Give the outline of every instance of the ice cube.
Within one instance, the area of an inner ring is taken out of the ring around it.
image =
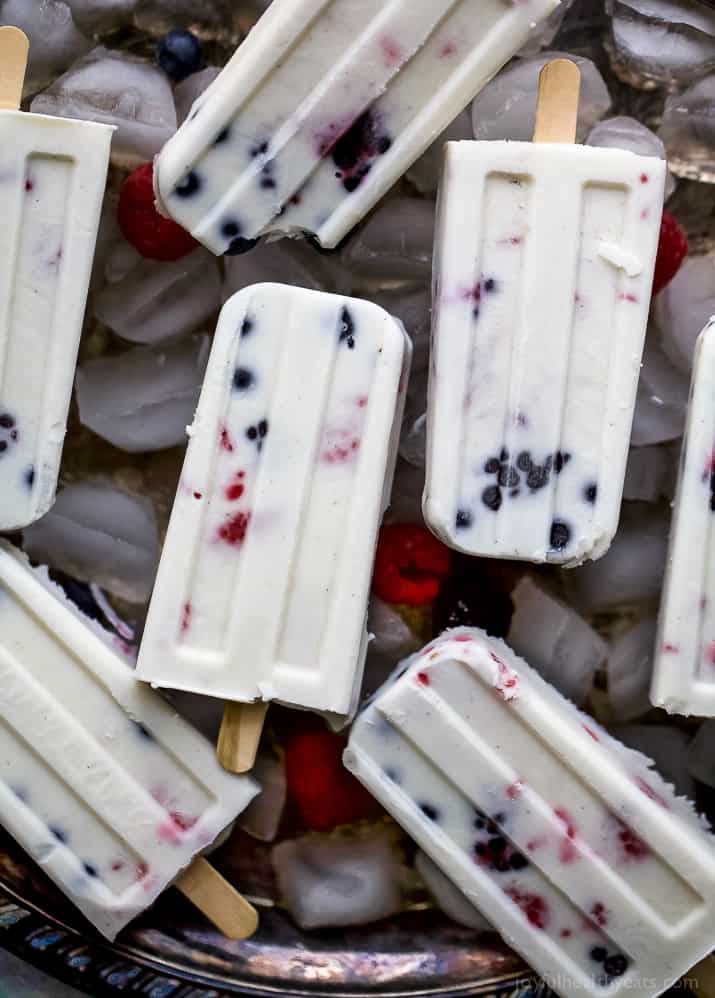
[[[108,356],[89,361],[77,370],[76,391],[81,422],[98,435],[120,449],[130,453],[141,453],[160,450],[184,444],[186,437],[186,428],[193,419],[209,354],[210,341],[207,335],[196,335],[166,346],[138,347],[117,356]]]
[[[374,295],[374,301],[383,307],[389,313],[401,320],[413,343],[412,378],[418,372],[427,369],[429,361],[431,315],[431,295],[428,285],[409,285],[384,290]]]
[[[167,77],[154,66],[119,52],[98,47],[73,65],[47,89],[32,100],[31,111],[39,113],[101,122],[118,126],[112,145],[112,160],[128,167],[153,158],[176,130],[177,125],[173,94]]]
[[[585,701],[592,687],[596,672],[605,661],[608,649],[607,644],[577,612],[553,596],[530,577],[525,576],[511,594],[514,609],[507,641],[519,655],[523,656],[540,674],[566,697],[579,705]]]
[[[623,499],[650,502],[655,502],[665,499],[671,500],[674,496],[680,441],[676,440],[669,444],[660,444],[649,446],[632,446],[629,451],[623,495]]]
[[[70,7],[61,0],[0,0],[0,25],[15,25],[25,32],[30,42],[29,60],[23,91],[24,98],[33,95],[50,83],[71,64],[89,51],[92,46],[91,41],[81,33],[73,19]]]
[[[694,80],[715,65],[715,12],[698,0],[606,0],[606,8],[610,18],[610,31],[609,46],[613,68],[620,77],[632,86],[648,89],[658,86],[680,87]]]
[[[459,141],[473,138],[470,109],[468,108],[459,114],[429,147],[407,172],[407,178],[421,194],[430,194],[437,191],[441,174],[445,143],[449,141]]]
[[[415,866],[440,910],[457,924],[482,932],[495,931],[491,925],[465,895],[440,869],[424,852],[418,850],[415,859]]]
[[[677,175],[699,181],[715,182],[715,118],[712,110],[715,103],[715,73],[711,73],[681,93],[670,96],[666,101],[662,123],[659,133],[667,152],[670,169]]]
[[[221,67],[209,66],[202,70],[192,74],[176,86],[174,93],[178,125],[182,124],[188,116],[195,101],[217,77],[221,71]]]
[[[98,35],[129,24],[138,0],[67,0],[77,26],[88,35]]]
[[[217,261],[208,251],[200,248],[178,261],[167,263],[142,259],[118,280],[106,286],[94,299],[94,316],[124,339],[137,343],[152,344],[190,332],[205,323],[221,307],[221,279]]]
[[[412,420],[411,416],[403,425],[399,448],[399,452],[403,459],[419,468],[424,468],[426,464],[426,438],[427,416],[425,411]]]
[[[715,720],[709,720],[704,722],[690,744],[689,753],[689,771],[696,780],[710,787],[715,788]]]
[[[574,0],[562,0],[558,7],[531,31],[526,42],[516,55],[522,58],[530,57],[552,44]]]
[[[653,662],[657,623],[655,614],[648,614],[611,641],[607,661],[607,686],[610,714],[613,720],[623,722],[632,720],[646,714],[651,708],[649,693],[653,668]]]
[[[146,498],[127,493],[106,480],[100,479],[69,484],[58,493],[55,504],[47,514],[23,531],[23,548],[33,560],[60,570],[79,580],[93,582],[117,596],[132,603],[146,603],[151,592],[159,555],[159,537],[156,517],[152,503]]]
[[[348,241],[340,254],[342,262],[349,270],[363,278],[377,279],[386,284],[391,281],[430,280],[435,222],[435,206],[433,201],[399,196],[391,198],[381,204],[372,214],[367,221]]]
[[[584,612],[598,612],[621,607],[630,604],[641,604],[656,600],[659,594],[665,566],[670,515],[667,505],[632,502],[623,502],[617,534],[608,552],[600,559],[577,568],[560,571],[569,601]]]
[[[390,835],[380,829],[361,836],[346,836],[338,838],[326,835],[312,834],[299,839],[284,841],[273,848],[272,861],[284,903],[299,926],[304,929],[361,925],[397,914],[402,906],[401,886],[402,868]]]
[[[637,119],[625,116],[618,116],[598,122],[591,130],[586,141],[589,146],[626,149],[640,155],[656,157],[662,159],[667,159],[662,139]],[[666,180],[665,199],[669,199],[675,188],[675,181],[669,172]]]
[[[691,800],[695,798],[696,790],[695,783],[688,769],[688,751],[691,738],[687,732],[676,727],[659,724],[648,725],[644,724],[616,725],[609,730],[622,743],[646,756],[654,762],[657,770],[666,781],[674,786],[677,794]]]
[[[322,254],[304,240],[281,239],[277,241],[260,243],[247,253],[225,258],[225,277],[223,287],[223,300],[227,299],[240,290],[253,284],[263,282],[276,282],[324,291],[349,290],[343,285],[350,275],[340,273],[341,267],[328,253]]]
[[[639,447],[670,441],[681,437],[684,429],[689,389],[689,379],[682,371],[675,368],[671,359],[663,350],[661,332],[652,324],[645,345],[639,382],[631,441],[632,445]]]
[[[715,255],[687,258],[674,278],[655,299],[654,313],[657,326],[660,332],[661,345],[669,360],[688,378],[691,370],[695,343],[700,332],[715,310]]]
[[[480,140],[508,139],[531,141],[534,129],[539,75],[544,65],[556,58],[565,57],[578,63],[582,75],[578,125],[578,140],[582,142],[595,123],[609,111],[611,100],[604,80],[593,62],[583,57],[555,51],[551,51],[526,59],[513,61],[488,84],[475,99],[471,107],[474,137]]]
[[[203,38],[217,39],[234,46],[239,39],[241,23],[246,14],[241,10],[245,4],[230,0],[152,0],[137,0],[135,16],[135,24],[141,30],[160,36],[175,28],[187,28]]]
[[[241,815],[237,824],[250,836],[262,842],[273,842],[277,836],[286,801],[286,778],[284,762],[263,750],[255,760],[252,775],[261,786],[261,792]]]

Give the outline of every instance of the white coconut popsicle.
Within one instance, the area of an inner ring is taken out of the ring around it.
[[[274,0],[225,69],[198,100],[185,123],[159,154],[156,165],[157,196],[166,211],[216,254],[243,251],[249,241],[266,232],[311,233],[326,247],[334,247],[393,185],[421,153],[521,46],[532,28],[558,5],[558,0],[278,0]]]
[[[4,220],[0,231],[0,511],[0,531],[24,527],[44,515],[54,500],[107,170],[113,127],[89,122],[25,113],[17,110],[27,52],[27,39],[17,28],[0,27],[0,60],[3,64],[2,89],[19,81],[16,103],[11,94],[0,100],[0,200]]]
[[[405,663],[354,723],[344,762],[461,891],[557,993],[567,998],[636,995],[655,998],[712,949],[715,920],[715,840],[691,806],[651,768],[651,761],[620,744],[543,680],[505,644],[474,628],[450,630]]]
[[[655,654],[651,701],[670,712],[715,717],[715,333],[715,316],[700,335],[696,345],[691,392],[678,487],[675,502],[665,580],[663,589]]]
[[[0,822],[103,935],[111,939],[174,881],[226,932],[238,938],[256,928],[256,913],[200,855],[253,799],[259,788],[251,778],[230,776],[218,765],[213,748],[163,698],[135,679],[131,667],[108,646],[105,635],[77,611],[45,573],[31,571],[24,557],[4,542],[0,544]]]
[[[434,264],[433,361],[429,390],[427,464],[424,510],[427,523],[446,544],[470,554],[574,565],[606,553],[617,526],[661,220],[665,172],[665,162],[626,151],[573,145],[578,99],[578,68],[568,60],[558,60],[543,70],[535,142],[449,142],[440,194]]]
[[[366,652],[366,613],[377,532],[390,489],[411,347],[401,324],[371,302],[274,284],[247,287],[228,301],[221,314],[157,576],[139,656],[138,676],[152,683],[262,707],[271,700],[344,717],[354,709]]]

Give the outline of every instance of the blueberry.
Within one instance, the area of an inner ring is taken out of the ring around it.
[[[590,954],[590,958],[595,962],[599,963],[603,963],[606,959],[608,955],[607,951],[604,947],[600,946],[596,946],[591,949]]]
[[[392,767],[386,767],[384,770],[384,774],[392,783],[399,784],[401,781],[400,776],[397,770]]]
[[[495,836],[489,840],[489,847],[493,854],[499,855],[505,852],[507,847],[507,840],[502,836]]]
[[[260,185],[261,189],[268,190],[274,190],[277,186],[276,181],[272,177],[268,176],[263,176],[260,181]]]
[[[510,865],[508,861],[502,856],[498,856],[493,859],[492,864],[493,869],[501,873],[509,871]]]
[[[24,476],[24,480],[28,487],[32,487],[34,483],[35,479],[35,471],[34,466],[30,465],[25,471]]]
[[[392,142],[390,138],[386,136],[381,137],[377,144],[377,151],[380,155],[384,155],[391,148]]]
[[[230,136],[231,132],[230,126],[226,126],[220,131],[214,140],[214,145],[217,146],[222,144],[226,142]]]
[[[15,419],[10,414],[6,413],[2,413],[0,416],[0,427],[8,429],[15,427]]]
[[[195,171],[191,170],[186,175],[174,188],[175,195],[182,199],[186,199],[191,197],[201,189],[202,183],[200,177]]]
[[[627,970],[629,963],[628,959],[623,954],[615,954],[607,958],[604,963],[604,970],[609,976],[614,978],[622,976]]]
[[[439,811],[432,805],[428,803],[419,803],[418,805],[423,814],[430,820],[436,822],[439,818]]]
[[[558,451],[554,456],[554,467],[557,474],[559,474],[570,459],[571,454]]]
[[[231,240],[231,241],[228,247],[225,251],[225,255],[230,256],[235,256],[244,254],[254,248],[258,242],[258,238],[251,239],[238,237]]]
[[[466,529],[472,526],[473,522],[473,515],[469,510],[459,509],[456,514],[455,523],[457,529]]]
[[[247,438],[251,441],[256,441],[258,438],[258,429],[254,426],[250,426],[246,431]]]
[[[521,451],[517,457],[516,464],[517,468],[527,472],[531,470],[533,464],[530,452],[526,451]]]
[[[597,496],[597,485],[594,483],[590,483],[584,487],[584,497],[586,501],[592,504],[595,503]]]
[[[221,231],[223,236],[228,239],[232,239],[240,235],[241,231],[241,227],[240,223],[232,219],[224,221]]]
[[[486,855],[487,849],[486,845],[482,842],[477,842],[475,845],[475,852],[478,856],[482,856],[482,857]]]
[[[242,322],[240,330],[240,336],[243,337],[250,335],[254,328],[255,323],[253,319],[249,316],[245,316]]]
[[[485,821],[483,817],[480,816],[475,819],[474,826],[478,829],[484,829],[485,825]]]
[[[537,465],[533,465],[527,476],[527,486],[533,491],[537,491],[547,485],[549,480],[549,473],[544,467]]]
[[[269,427],[268,421],[266,419],[262,419],[258,425],[258,429],[259,437],[264,438],[267,436]]]
[[[175,82],[180,82],[203,67],[202,48],[200,40],[188,30],[182,29],[176,29],[167,33],[157,46],[157,61],[162,70]]]
[[[502,448],[500,452],[499,459],[501,463],[508,461],[509,457],[509,452],[507,448]]]
[[[502,494],[501,489],[497,486],[488,486],[482,494],[482,501],[487,508],[495,512],[500,509],[502,502]]]
[[[348,193],[352,193],[356,190],[360,183],[361,177],[348,177],[343,181],[343,185],[345,189]]]
[[[493,278],[489,278],[484,281],[483,286],[485,292],[489,293],[493,292],[497,290],[497,282]]]
[[[569,527],[565,522],[558,520],[554,520],[550,532],[550,547],[556,550],[562,550],[569,544],[571,537],[571,531]]]
[[[87,876],[94,878],[98,877],[98,872],[96,867],[88,862],[84,862],[83,865],[84,870]]]
[[[7,445],[8,447],[7,441],[1,440],[0,441],[0,453],[5,452],[3,451],[7,450]]]
[[[527,867],[529,864],[528,860],[520,853],[515,853],[510,859],[510,865],[512,870],[519,871]]]
[[[144,739],[148,741],[154,741],[154,737],[151,733],[141,722],[134,720],[133,722],[136,732]]]
[[[61,828],[57,826],[49,825],[49,830],[53,837],[58,841],[62,843],[67,843],[68,839],[67,833]]]
[[[500,486],[509,488],[513,488],[520,483],[520,478],[518,473],[514,467],[506,464],[502,464],[498,473],[497,480]]]
[[[472,312],[472,316],[475,320],[479,318],[480,314],[480,310],[479,306],[475,306]]]
[[[500,469],[500,463],[498,458],[492,457],[487,460],[484,466],[484,471],[488,474],[496,474]]]
[[[355,348],[355,324],[350,312],[347,307],[343,307],[341,311],[339,323],[339,342],[345,342],[350,350]]]
[[[241,367],[237,367],[234,373],[233,380],[233,386],[235,390],[244,391],[252,387],[255,382],[255,375],[247,368]]]

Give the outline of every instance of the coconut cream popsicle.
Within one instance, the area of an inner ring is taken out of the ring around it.
[[[4,219],[0,232],[0,490],[0,530],[18,529],[32,523],[48,510],[54,499],[106,176],[113,127],[89,122],[25,113],[18,110],[28,48],[27,38],[16,28],[0,27],[0,59],[4,65],[0,86],[0,194]]]
[[[526,40],[531,29],[558,5],[558,0],[302,0],[274,0],[223,71],[198,100],[188,118],[158,156],[155,173],[158,205],[216,254],[241,252],[262,233],[312,233],[324,247],[335,247]]]
[[[622,150],[574,145],[579,85],[576,65],[560,59],[544,69],[534,143],[502,141],[448,143],[439,202],[433,282],[433,351],[427,421],[427,473],[423,507],[428,526],[446,543],[469,554],[573,565],[606,552],[617,526],[661,220],[665,162]]]
[[[251,934],[257,919],[251,907],[200,855],[255,797],[259,787],[251,778],[230,776],[217,763],[213,749],[163,698],[135,679],[131,666],[112,650],[99,626],[83,617],[43,571],[32,571],[23,555],[2,541],[0,559],[0,822],[103,935],[111,939],[174,881],[226,933],[236,938]]]
[[[272,700],[345,718],[354,710],[365,660],[367,603],[378,528],[390,492],[411,347],[401,323],[370,302],[275,284],[260,284],[240,291],[223,306],[154,588],[138,660],[138,677],[155,685],[193,691],[236,703],[245,728],[247,715],[258,719],[251,750],[241,763],[220,751],[225,766],[250,767],[266,704]]]
[[[503,643],[476,629],[462,628],[447,632],[404,663],[354,724],[344,762],[450,879],[557,993],[564,996],[658,995],[711,950],[715,923],[715,841],[690,805],[659,777],[649,760],[612,739],[597,723],[574,707]]]
[[[715,322],[714,317],[701,333],[696,346],[690,399],[677,492],[675,502],[666,572],[661,603],[650,701],[670,712],[715,717],[715,508]]]

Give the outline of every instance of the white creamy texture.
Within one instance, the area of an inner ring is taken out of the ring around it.
[[[135,679],[131,668],[118,657],[44,574],[32,572],[22,556],[3,541],[0,554],[0,822],[96,927],[109,939],[155,900],[199,852],[203,852],[259,791],[253,779],[228,775],[218,764],[213,747],[175,712],[165,700]]]
[[[18,529],[36,520],[48,510],[54,498],[107,171],[112,128],[104,125],[0,109],[0,195],[4,207],[0,235],[0,530]]]
[[[715,411],[715,316],[700,335],[695,350],[693,379],[677,493],[675,502],[665,580],[663,589],[650,700],[670,712],[715,717]]]
[[[499,141],[449,143],[439,201],[433,288],[433,362],[429,390],[427,468],[424,511],[429,526],[449,545],[470,554],[574,565],[606,553],[617,526],[661,220],[665,162],[618,149]]]
[[[283,285],[263,284],[246,288],[228,301],[220,318],[167,535],[140,652],[138,675],[151,683],[238,701],[273,700],[346,716],[352,710],[367,650],[365,622],[377,531],[390,490],[410,352],[409,341],[401,324],[373,303]]]
[[[238,250],[242,239],[252,239],[265,232],[312,232],[324,246],[334,248],[525,41],[531,28],[559,4],[556,0],[384,0],[274,0],[225,69],[198,100],[187,120],[159,154],[156,167],[157,196],[164,209],[216,254]]]
[[[429,856],[554,990],[567,998],[602,995],[658,995],[712,949],[715,918],[715,841],[687,801],[677,798],[646,757],[623,746],[547,684],[503,643],[476,629],[462,628],[447,632],[405,663],[354,724],[344,762]]]

